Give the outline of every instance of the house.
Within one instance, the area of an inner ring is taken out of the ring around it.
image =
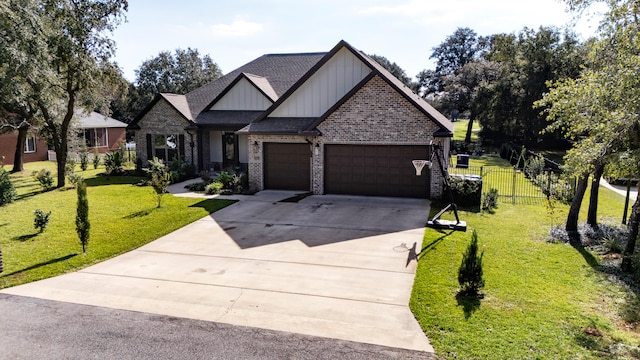
[[[126,140],[126,130],[127,124],[95,112],[88,113],[77,112],[76,116],[77,118],[76,128],[78,129],[78,135],[90,150],[96,149],[101,153],[105,153],[111,150],[118,149],[120,143]],[[55,154],[52,150],[48,151],[48,146],[46,140],[34,133],[30,133],[25,142],[23,162],[30,162],[50,160],[55,160]],[[0,134],[0,161],[7,165],[12,165],[18,137],[17,131]]]
[[[41,137],[28,133],[23,150],[23,162],[26,163],[28,162],[43,161],[47,160],[47,151],[48,147],[46,141]],[[13,165],[17,142],[18,142],[18,131],[12,131],[4,134],[0,134],[0,165]]]
[[[95,148],[100,153],[105,153],[109,151],[118,149],[122,143],[126,141],[126,130],[127,124],[107,116],[94,112],[86,113],[78,112],[76,115],[78,119],[77,130],[78,128],[78,136],[84,139],[84,143],[88,149],[94,150]]]
[[[444,188],[440,168],[423,169],[423,176],[416,176],[412,159],[430,159],[433,143],[438,144],[448,153],[453,124],[376,62],[342,40],[328,53],[280,54],[264,55],[204,86],[184,95],[160,94],[137,116],[129,127],[135,134],[138,158],[145,159],[156,157],[168,161],[177,156],[192,163],[202,170],[217,170],[230,167],[248,171],[250,185],[257,190],[270,189],[310,191],[316,194],[344,194],[407,197],[440,197]]]

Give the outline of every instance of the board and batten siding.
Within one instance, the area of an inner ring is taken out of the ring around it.
[[[272,105],[272,101],[261,92],[252,84],[247,79],[243,78],[238,81],[229,91],[210,108],[210,110],[236,110],[259,111],[263,111]]]
[[[268,117],[319,117],[324,113],[370,73],[371,69],[346,48],[342,48],[287,99],[271,113]]]

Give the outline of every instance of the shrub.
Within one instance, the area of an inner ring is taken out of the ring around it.
[[[531,179],[536,179],[539,175],[543,173],[545,166],[545,161],[543,157],[539,156],[532,156],[526,161],[524,169],[526,176]]]
[[[100,152],[96,149],[95,148],[93,155],[92,162],[95,170],[96,169],[97,169],[100,163],[101,159],[99,153]]]
[[[215,181],[205,187],[205,193],[209,195],[218,194],[220,194],[224,186],[224,184],[220,182],[216,181]]]
[[[79,155],[80,157],[80,166],[82,171],[86,171],[88,167],[89,157],[86,148],[83,148],[80,153]]]
[[[78,183],[84,180],[83,176],[79,174],[72,173],[68,175],[67,174],[67,178],[71,184],[72,185],[75,187],[79,184]]]
[[[231,189],[233,186],[234,181],[234,177],[231,173],[224,171],[223,171],[213,180],[216,182],[222,183],[224,189]]]
[[[483,264],[482,264],[484,252],[482,252],[478,257],[478,242],[477,233],[474,229],[471,242],[463,255],[462,261],[458,271],[458,281],[461,287],[460,292],[461,294],[469,296],[475,296],[479,295],[479,292],[485,285],[483,277]]]
[[[39,182],[45,191],[53,188],[53,184],[54,180],[51,171],[47,169],[40,169],[42,170],[32,172],[32,176]]]
[[[47,212],[45,212],[39,209],[35,209],[37,210],[34,210],[34,228],[36,229],[41,233],[44,231],[47,226],[49,222],[51,211]]]
[[[0,167],[0,206],[13,202],[17,196],[17,192],[13,184],[10,179],[9,172]]]
[[[171,175],[167,166],[158,158],[154,158],[153,160],[149,160],[149,168],[144,170],[146,171],[149,177],[148,184],[152,186],[157,196],[157,207],[160,208],[161,204],[162,196],[167,192],[167,188],[171,183]]]
[[[498,190],[494,188],[491,188],[488,193],[485,194],[482,200],[482,207],[481,205],[482,210],[489,210],[497,208],[498,204]]]
[[[204,192],[207,185],[205,182],[195,182],[197,183],[192,183],[185,186],[185,188],[191,191]]]
[[[83,181],[78,184],[77,189],[77,205],[76,226],[76,230],[84,253],[88,245],[90,234],[89,209],[88,201],[87,196],[86,185]]]
[[[449,182],[456,204],[462,206],[481,206],[482,188],[482,179],[468,178],[456,176],[450,176]]]
[[[178,183],[188,179],[194,178],[196,174],[196,170],[194,166],[190,164],[176,156],[169,164],[169,168],[171,175],[171,183]]]
[[[124,156],[122,152],[118,150],[114,151],[111,151],[105,154],[104,163],[106,170],[107,175],[119,175],[124,174],[124,166],[125,160]]]

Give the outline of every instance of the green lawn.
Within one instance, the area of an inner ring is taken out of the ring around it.
[[[462,119],[454,122],[454,133],[453,140],[464,141],[466,135],[469,119]],[[472,129],[472,136],[471,141],[475,143],[478,139],[478,135],[481,129],[480,125],[478,121],[474,121]]]
[[[90,213],[91,235],[87,252],[83,253],[75,229],[75,221],[77,196],[74,188],[68,187],[44,193],[30,175],[31,171],[45,167],[55,168],[55,163],[40,162],[27,164],[24,172],[11,175],[19,194],[19,200],[0,208],[0,242],[4,263],[4,273],[0,274],[0,288],[9,287],[79,269],[134,249],[233,203],[232,201],[175,197],[169,194],[164,196],[162,208],[156,208],[155,194],[150,187],[135,185],[142,179],[135,177],[104,177],[95,175],[105,169],[81,171],[75,170],[86,178]],[[35,208],[52,212],[49,225],[43,233],[37,233],[33,225]]]
[[[426,229],[410,306],[414,314],[432,343],[438,355],[448,359],[624,359],[639,355],[640,335],[634,330],[638,324],[637,295],[624,287],[613,283],[593,265],[598,259],[586,250],[580,251],[566,244],[545,243],[545,236],[551,224],[563,224],[566,216],[567,205],[560,205],[551,215],[546,204],[528,205],[514,205],[501,203],[493,214],[460,211],[461,219],[467,221],[468,232],[441,232],[431,229]],[[480,300],[456,299],[457,271],[473,230],[478,232],[480,245],[484,252],[485,297]],[[623,211],[624,197],[605,189],[600,190],[599,218],[619,223]],[[582,209],[586,210],[586,199]]]

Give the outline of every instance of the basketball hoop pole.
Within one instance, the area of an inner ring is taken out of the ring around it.
[[[466,222],[460,221],[457,210],[457,206],[455,203],[453,194],[449,182],[449,176],[448,172],[444,167],[441,158],[442,149],[439,144],[433,144],[432,142],[433,151],[431,155],[431,160],[433,163],[433,157],[435,156],[444,179],[444,183],[449,199],[449,204],[435,215],[432,219],[428,220],[426,226],[429,227],[439,229],[450,229],[456,231],[466,231]],[[441,215],[452,208],[456,219],[456,223],[446,220],[440,220]]]

